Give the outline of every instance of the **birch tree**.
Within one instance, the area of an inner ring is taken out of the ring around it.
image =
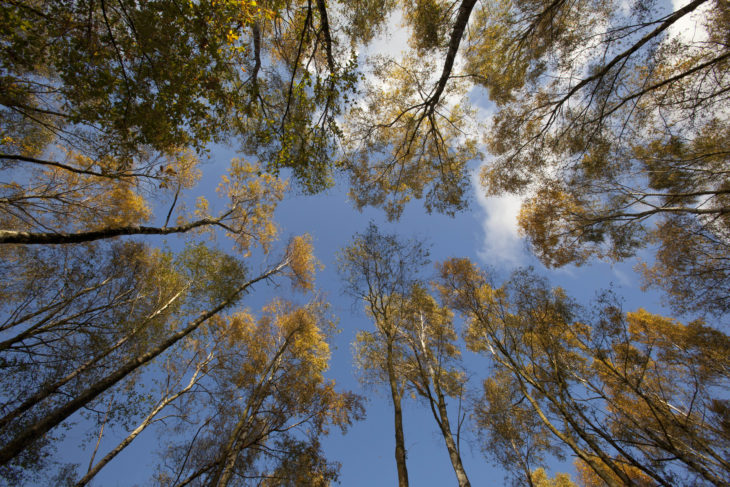
[[[465,259],[453,259],[440,266],[447,301],[469,320],[466,342],[471,349],[485,354],[526,402],[557,443],[565,446],[607,485],[634,485],[646,478],[658,485],[723,485],[729,476],[726,461],[721,452],[727,448],[722,393],[728,377],[723,352],[728,336],[700,321],[685,324],[641,310],[624,314],[614,300],[606,298],[597,302],[595,317],[588,315],[559,288],[551,288],[546,281],[528,272],[518,272],[502,287],[493,287],[485,273]]]
[[[352,243],[341,251],[338,257],[339,270],[345,282],[345,290],[364,305],[366,314],[373,320],[374,331],[361,331],[357,337],[357,360],[368,378],[387,385],[394,413],[395,453],[399,487],[408,486],[402,404],[406,381],[403,370],[406,353],[403,331],[398,320],[401,298],[418,279],[418,273],[428,261],[428,252],[422,244],[416,241],[402,241],[393,235],[382,234],[372,223],[363,234],[356,235]]]

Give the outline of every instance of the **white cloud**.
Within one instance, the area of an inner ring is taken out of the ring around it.
[[[409,32],[403,25],[402,11],[396,9],[388,19],[386,27],[382,33],[374,39],[366,46],[361,46],[359,54],[363,57],[368,57],[374,55],[385,55],[397,58],[408,49]]]
[[[517,218],[522,202],[520,197],[512,195],[507,195],[499,197],[487,197],[478,183],[478,169],[472,176],[472,183],[476,191],[478,205],[484,236],[482,245],[477,254],[484,262],[496,267],[512,267],[524,264],[528,256],[524,243],[518,232]]]
[[[672,25],[669,29],[669,38],[678,38],[682,41],[688,44],[704,42],[708,37],[703,21],[706,18],[711,7],[710,2],[702,5],[690,14],[683,17]],[[673,11],[677,11],[689,3],[689,0],[672,0]]]

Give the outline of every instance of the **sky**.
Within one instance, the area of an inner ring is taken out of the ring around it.
[[[532,266],[580,302],[587,303],[599,290],[611,287],[624,299],[624,310],[634,310],[642,306],[650,312],[667,313],[657,294],[641,292],[633,261],[614,265],[598,262],[580,268],[572,267],[549,271],[531,255],[517,229],[516,218],[520,203],[518,197],[487,198],[480,193],[474,176],[472,187],[472,206],[453,218],[438,214],[426,214],[419,201],[411,202],[398,222],[388,222],[382,211],[368,208],[359,213],[347,199],[347,186],[343,180],[326,192],[313,196],[290,193],[280,205],[275,218],[280,228],[282,240],[305,233],[312,234],[315,254],[325,267],[317,276],[317,288],[325,294],[339,320],[340,333],[335,337],[334,348],[328,377],[335,379],[340,389],[348,389],[367,397],[365,421],[354,424],[344,437],[335,429],[323,443],[327,458],[341,463],[340,481],[343,486],[352,487],[396,484],[397,476],[394,458],[393,416],[389,396],[383,388],[362,388],[352,361],[352,343],[358,330],[371,330],[373,325],[364,314],[362,305],[343,293],[335,262],[336,253],[351,241],[355,233],[364,231],[372,221],[385,233],[396,233],[405,238],[415,237],[430,244],[432,261],[442,261],[451,257],[466,257],[481,265],[493,267],[503,279],[519,266]],[[441,436],[426,404],[406,398],[404,406],[404,421],[409,477],[413,486],[457,485]],[[155,451],[161,429],[150,428],[101,472],[92,485],[105,486],[144,484],[158,459]],[[503,485],[504,473],[484,457],[473,431],[467,426],[462,443],[463,462],[473,485]],[[212,194],[235,151],[229,148],[217,147],[211,151],[211,160],[203,166],[204,176],[199,186],[205,194]],[[82,425],[68,432],[68,449],[61,449],[59,458],[86,464],[94,446],[92,442],[83,449],[69,446],[91,432]],[[474,389],[488,374],[488,361],[464,351],[464,359],[471,376],[470,385]],[[376,40],[371,52],[405,45],[405,34],[397,32],[391,38]],[[245,305],[256,309],[277,291],[262,285]],[[102,441],[100,455],[123,438],[124,431],[109,431]],[[567,463],[549,462],[548,469],[553,473],[573,470],[569,459]]]

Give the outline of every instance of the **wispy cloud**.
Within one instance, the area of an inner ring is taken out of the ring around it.
[[[486,197],[478,182],[478,170],[472,174],[472,183],[477,194],[478,210],[484,234],[481,247],[478,251],[479,258],[485,262],[495,267],[512,267],[525,264],[528,256],[523,239],[519,235],[517,223],[517,218],[522,201],[520,197],[512,195],[507,195],[499,197]]]
[[[685,16],[675,23],[669,28],[669,38],[677,38],[686,43],[700,43],[707,40],[708,34],[705,28],[704,21],[706,19],[711,8],[711,1],[706,4],[701,6],[689,15]],[[687,0],[672,0],[672,7],[675,12],[690,2]]]

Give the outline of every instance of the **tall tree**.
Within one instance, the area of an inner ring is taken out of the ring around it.
[[[483,352],[491,358],[495,367],[510,376],[513,384],[557,441],[564,444],[599,477],[608,485],[635,485],[640,473],[659,485],[723,485],[730,477],[727,461],[721,452],[727,448],[722,392],[727,387],[728,371],[723,351],[729,337],[697,320],[687,325],[642,311],[624,314],[613,300],[606,298],[596,304],[596,317],[588,316],[558,288],[552,290],[545,281],[527,272],[519,272],[502,287],[496,288],[489,284],[489,277],[465,259],[454,259],[441,265],[442,283],[446,299],[468,319],[467,345],[473,350]]]
[[[465,395],[466,375],[460,365],[460,351],[457,341],[457,334],[453,324],[453,314],[448,308],[439,306],[435,299],[420,285],[414,284],[409,294],[400,299],[395,317],[398,329],[402,330],[403,339],[405,343],[402,370],[398,371],[405,376],[406,385],[427,403],[446,445],[447,451],[460,487],[466,487],[471,485],[462,462],[460,445],[461,429],[465,414],[460,407]],[[452,428],[449,416],[447,398],[455,398],[459,403],[456,426]]]
[[[118,384],[140,372],[146,364],[191,337],[212,318],[234,306],[255,283],[280,274],[289,274],[294,286],[303,289],[311,289],[315,262],[311,254],[311,246],[305,237],[292,239],[284,256],[276,263],[253,277],[246,276],[240,263],[220,253],[211,255],[209,250],[202,246],[194,247],[193,258],[187,263],[182,263],[192,275],[189,298],[192,304],[170,320],[163,320],[153,338],[142,342],[142,346],[125,347],[121,356],[109,353],[120,350],[120,343],[128,342],[129,338],[120,332],[120,338],[100,348],[90,348],[82,362],[70,371],[62,371],[45,384],[40,384],[38,389],[28,398],[14,398],[15,409],[6,417],[7,421],[15,420],[13,425],[3,429],[4,440],[0,453],[0,462],[3,466],[3,474],[9,477],[22,474],[25,456],[37,446],[45,444],[44,435],[58,426],[82,408],[99,398]],[[131,323],[134,328],[126,333],[133,336],[141,330],[149,333],[148,324],[141,320],[135,320]],[[40,356],[49,358],[52,366],[61,358],[54,352]],[[41,407],[30,419],[26,412],[37,405]],[[69,394],[61,388],[67,384],[73,384],[74,390]],[[82,327],[75,334],[85,335],[86,330]],[[219,275],[220,280],[211,280],[210,275]],[[6,378],[18,377],[12,371]],[[152,318],[160,314],[153,308]],[[36,355],[30,354],[30,360],[36,359]]]
[[[430,1],[402,2],[406,23],[411,29],[413,50],[400,61],[384,55],[373,62],[372,81],[364,86],[364,100],[351,108],[346,125],[345,164],[350,174],[351,194],[359,209],[367,205],[383,207],[390,219],[399,217],[408,201],[422,197],[428,211],[435,210],[450,214],[465,208],[469,199],[468,163],[478,157],[477,140],[471,126],[472,111],[466,96],[469,86],[453,73],[457,55],[477,0],[464,0],[457,3]]]
[[[139,166],[150,176],[149,153],[164,153],[180,149],[203,150],[209,143],[238,138],[246,151],[259,154],[272,170],[290,166],[305,189],[315,191],[330,184],[332,143],[338,132],[335,120],[341,110],[343,96],[354,89],[353,67],[348,41],[366,36],[361,19],[353,18],[360,26],[350,25],[349,16],[331,19],[325,1],[299,1],[292,3],[244,0],[207,1],[184,3],[168,0],[142,3],[131,0],[66,2],[24,0],[2,2],[4,44],[0,52],[3,69],[2,124],[2,159],[5,164],[53,164],[60,168],[64,161],[37,159],[56,142],[89,158],[83,161],[70,161],[64,167],[121,176]],[[370,23],[377,22],[376,5],[364,4],[342,7],[346,13],[355,7]],[[111,170],[103,168],[106,156],[118,159]],[[341,29],[348,30],[348,39],[335,34]]]
[[[518,385],[507,371],[497,369],[483,381],[483,393],[474,406],[472,413],[477,434],[485,454],[503,468],[507,478],[515,485],[526,485],[536,487],[541,484],[535,477],[535,467],[544,463],[548,453],[561,459],[563,450],[555,442],[550,431],[526,401]]]
[[[381,20],[370,3],[341,9],[345,15],[331,19],[325,1],[286,3],[233,0],[184,3],[169,0],[142,2],[124,0],[95,2],[15,1],[0,3],[4,44],[0,50],[0,63],[3,67],[0,134],[0,171],[7,177],[0,184],[0,244],[71,244],[128,235],[163,235],[218,228],[235,235],[242,247],[261,216],[251,215],[251,206],[268,198],[270,205],[282,197],[283,182],[275,180],[280,169],[289,167],[305,192],[316,192],[332,184],[334,144],[340,133],[336,120],[356,82],[350,44],[368,38]],[[239,142],[242,152],[258,160],[232,163],[229,179],[222,190],[230,201],[225,210],[211,216],[204,201],[200,201],[194,213],[185,211],[182,193],[194,187],[200,175],[198,160],[211,142]],[[160,215],[153,215],[149,198],[163,194],[168,206]],[[259,184],[259,198],[249,198],[254,189],[251,184]]]
[[[493,157],[482,167],[481,182],[489,196],[513,193],[524,197],[519,223],[536,253],[548,267],[585,263],[590,257],[624,260],[646,246],[655,248],[655,259],[643,268],[645,285],[663,287],[675,311],[723,314],[728,310],[728,125],[727,121],[729,42],[725,32],[730,10],[725,0],[693,0],[682,6],[645,0],[599,2],[595,0],[514,2],[510,0],[444,2],[422,1],[401,4],[412,47],[399,58],[384,55],[373,60],[371,82],[365,83],[363,99],[347,113],[345,162],[349,168],[353,197],[357,206],[382,206],[390,218],[398,218],[409,199],[423,198],[427,208],[453,213],[468,204],[468,162],[480,156],[476,141],[483,139]],[[479,120],[472,101],[480,96],[480,86],[497,106],[492,120]]]
[[[210,374],[209,366],[214,357],[213,352],[206,355],[196,350],[191,359],[186,361],[183,357],[173,357],[166,361],[167,374],[164,380],[160,399],[155,402],[152,407],[139,424],[130,431],[126,437],[100,459],[95,462],[96,455],[106,424],[103,423],[86,473],[75,483],[75,487],[82,487],[86,485],[107,465],[120,453],[132,443],[144,430],[158,422],[169,420],[174,413],[170,412],[180,398],[188,394],[194,394],[199,391],[200,385],[206,375]],[[183,378],[191,373],[189,369],[193,370],[187,383],[183,385]]]
[[[188,294],[186,280],[170,267],[168,257],[138,244],[127,243],[123,245],[67,247],[55,249],[26,249],[5,261],[7,273],[3,274],[8,290],[2,301],[3,322],[0,379],[3,386],[1,428],[4,443],[82,390],[85,385],[111,370],[122,360],[143,350],[163,333],[168,322],[174,323]],[[123,394],[116,394],[112,405],[119,414],[108,418],[111,424],[127,414],[133,414],[137,401]],[[35,447],[45,443],[41,442],[24,450],[22,457],[29,471],[42,469],[35,462],[44,458]]]
[[[627,3],[583,1],[490,2],[477,18],[466,54],[468,70],[488,91],[498,110],[486,142],[496,158],[482,170],[481,179],[489,194],[517,193],[525,196],[519,223],[538,256],[549,266],[583,263],[592,256],[621,261],[647,245],[657,246],[656,262],[645,266],[646,284],[663,287],[669,294],[668,302],[679,312],[693,311],[722,314],[728,310],[728,123],[726,118],[730,52],[726,28],[730,8],[726,1],[694,0],[668,11],[667,4],[639,0]]]
[[[363,234],[357,234],[351,244],[342,250],[338,257],[339,270],[345,282],[345,291],[364,303],[366,313],[374,322],[375,330],[359,332],[357,339],[359,361],[365,372],[373,374],[373,378],[388,385],[394,412],[395,452],[399,487],[408,487],[408,475],[406,463],[406,452],[403,425],[402,401],[406,383],[403,371],[406,344],[398,320],[401,299],[418,280],[418,273],[428,261],[428,253],[424,245],[416,241],[402,241],[393,235],[382,234],[372,222]]]
[[[328,341],[335,326],[326,313],[327,304],[315,300],[302,307],[277,299],[264,308],[262,316],[257,320],[246,311],[215,320],[211,329],[216,355],[208,373],[212,380],[206,382],[204,394],[184,405],[191,412],[179,426],[189,434],[170,444],[165,452],[165,468],[158,473],[160,485],[246,485],[249,480],[257,479],[267,485],[328,485],[337,478],[338,466],[325,458],[320,448],[320,439],[332,425],[344,429],[363,414],[359,398],[351,393],[335,391],[333,382],[323,378],[329,359]]]

